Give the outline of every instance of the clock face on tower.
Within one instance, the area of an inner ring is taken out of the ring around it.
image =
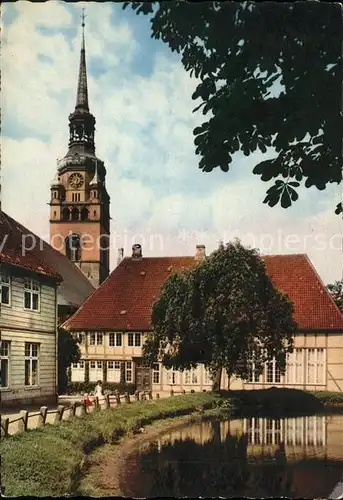
[[[83,184],[83,178],[81,174],[77,173],[73,173],[69,178],[69,183],[71,187],[76,188],[80,188]]]

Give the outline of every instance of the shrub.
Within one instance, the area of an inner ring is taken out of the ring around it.
[[[95,390],[96,382],[69,382],[67,390],[68,390],[68,394],[78,394],[91,393]],[[130,394],[134,394],[135,390],[134,384],[121,383],[103,382],[103,390],[107,392],[111,392],[118,391],[122,394],[126,392]]]
[[[281,388],[272,387],[268,389],[252,390],[234,390],[220,393],[221,397],[217,404],[220,408],[229,409],[236,414],[243,416],[257,415],[273,416],[303,414],[309,414],[323,410],[323,404],[311,393],[295,389]]]

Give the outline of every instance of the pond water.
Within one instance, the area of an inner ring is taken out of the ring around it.
[[[285,496],[289,498],[327,498],[343,478],[343,415],[320,416],[315,416],[281,419],[252,418],[222,421],[215,419],[195,423],[173,429],[139,445],[134,453],[129,455],[120,473],[120,488],[124,496],[139,497],[180,497],[184,496],[197,497],[247,497],[260,498]]]

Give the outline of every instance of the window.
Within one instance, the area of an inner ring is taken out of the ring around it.
[[[11,290],[10,278],[9,276],[2,272],[0,274],[0,286],[1,290],[0,303],[3,305],[10,305],[10,288]]]
[[[289,384],[325,384],[325,349],[321,348],[310,348],[308,349],[296,348],[293,353],[287,356],[286,375],[286,382]]]
[[[10,352],[10,343],[7,341],[0,341],[0,357],[1,361],[0,368],[1,368],[0,375],[1,383],[1,387],[9,387],[9,374]]]
[[[125,366],[125,381],[128,383],[132,382],[132,362],[130,361],[126,361]]]
[[[173,368],[168,370],[167,371],[167,383],[170,384],[174,385],[178,383],[178,371]]]
[[[160,367],[159,363],[154,363],[152,369],[153,367],[153,383],[155,384],[159,384],[160,382]]]
[[[103,362],[101,361],[97,361],[96,365],[98,370],[104,369],[103,368]]]
[[[72,195],[72,201],[75,202],[79,202],[80,200],[80,193],[78,192],[73,192]]]
[[[288,353],[286,360],[286,384],[302,384],[303,382],[304,353],[304,349],[300,349],[296,348],[298,349],[294,349],[293,353]]]
[[[90,336],[90,345],[102,345],[103,343],[103,334],[101,333],[91,333]]]
[[[120,361],[108,361],[107,364],[108,370],[113,370],[120,371]]]
[[[89,216],[89,213],[87,208],[85,207],[84,206],[81,210],[81,221],[83,221],[88,220]]]
[[[39,348],[39,344],[35,343],[25,343],[25,386],[31,386],[38,385],[38,364]]]
[[[80,360],[79,363],[73,363],[73,365],[72,365],[74,369],[82,369],[83,371],[84,367],[84,361],[82,360]]]
[[[95,361],[90,361],[90,369],[95,369],[96,368],[96,364]]]
[[[70,219],[70,210],[67,208],[63,208],[62,213],[62,220],[66,221]]]
[[[132,347],[134,346],[139,347],[137,346],[141,346],[141,333],[128,333],[128,346]]]
[[[276,384],[281,382],[281,375],[280,370],[277,364],[275,358],[271,361],[266,363],[267,377],[267,383],[272,383]]]
[[[67,256],[69,260],[76,262],[80,261],[81,257],[81,241],[80,236],[73,234],[72,234],[65,239],[66,255]]]
[[[304,367],[305,354],[305,350],[303,349],[295,349],[295,369],[294,367],[295,378],[294,383],[303,383]]]
[[[79,333],[77,337],[77,341],[81,344],[84,344],[85,342],[85,334],[83,333]]]
[[[40,283],[35,280],[30,279],[26,279],[25,281],[24,288],[24,305],[25,309],[27,309],[37,311],[39,310],[40,286],[39,284]]]
[[[262,354],[260,348],[256,347],[255,348],[250,354],[251,356],[249,364],[250,364],[248,382],[251,383],[257,383],[261,382],[261,377],[260,373],[258,373],[256,365],[256,355]]]
[[[248,382],[251,383],[259,383],[260,379],[260,375],[257,373],[254,360],[252,361],[250,365],[249,377]]]
[[[212,384],[212,378],[211,374],[209,370],[205,369],[204,372],[204,383],[205,385],[209,385]]]
[[[198,376],[197,369],[192,369],[190,370],[186,370],[184,373],[184,383],[187,384],[198,384]]]
[[[307,384],[324,384],[325,375],[324,370],[324,349],[312,348],[307,350]]]
[[[118,346],[122,346],[122,334],[120,333],[110,333],[109,336],[109,346],[111,347]]]

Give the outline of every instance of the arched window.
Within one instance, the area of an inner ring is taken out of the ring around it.
[[[81,258],[81,240],[79,236],[74,234],[68,236],[65,241],[66,247],[66,255],[68,259],[75,262],[79,262]]]
[[[85,206],[83,209],[82,207],[81,214],[81,221],[89,220],[88,219],[88,217],[89,213],[87,208]]]
[[[62,213],[62,220],[66,221],[69,220],[70,216],[70,212],[68,208],[63,208]]]
[[[75,221],[79,220],[79,209],[77,208],[73,208],[71,212],[71,218],[74,222]]]

